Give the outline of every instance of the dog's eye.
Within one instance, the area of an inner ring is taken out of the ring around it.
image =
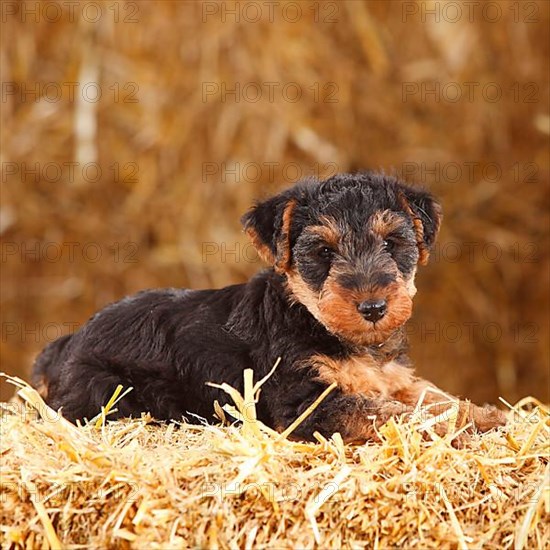
[[[319,249],[318,254],[319,257],[326,260],[332,258],[333,252],[330,248],[325,246]]]
[[[384,240],[383,242],[384,250],[391,253],[393,250],[395,246],[395,242],[391,240]]]

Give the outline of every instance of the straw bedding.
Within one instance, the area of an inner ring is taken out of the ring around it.
[[[3,80],[32,91],[25,97],[7,94],[1,110],[2,161],[6,163],[2,193],[2,237],[7,257],[0,272],[2,317],[7,321],[0,345],[3,371],[26,378],[35,355],[52,339],[73,330],[106,304],[143,289],[161,287],[216,288],[245,281],[260,269],[238,221],[252,203],[292,184],[301,175],[327,176],[362,169],[382,169],[426,186],[443,202],[443,228],[429,266],[418,273],[418,293],[410,329],[412,358],[421,375],[447,391],[480,401],[517,400],[529,394],[550,403],[548,372],[550,361],[550,285],[544,284],[550,269],[548,78],[550,2],[491,1],[488,12],[500,11],[503,17],[495,24],[483,16],[482,3],[462,6],[462,20],[451,23],[419,12],[444,9],[444,2],[417,2],[419,14],[404,21],[404,12],[414,1],[301,0],[303,17],[295,23],[282,18],[285,2],[273,3],[274,23],[268,19],[269,1],[252,2],[265,16],[257,23],[204,15],[216,2],[165,1],[120,2],[121,23],[112,22],[114,0],[88,3],[101,5],[103,17],[97,24],[68,20],[70,2],[59,0],[64,16],[59,22],[12,15],[2,26],[0,56]],[[76,132],[82,107],[94,108],[97,125],[96,158],[103,174],[97,183],[83,178],[81,153],[90,145]],[[70,100],[68,83],[79,81],[79,92],[93,73],[104,94],[96,104]],[[256,102],[219,94],[205,98],[203,85],[244,89],[248,84],[261,86],[262,98]],[[417,93],[404,100],[404,86],[443,87],[458,84],[463,93],[460,102]],[[61,101],[34,100],[32,89],[57,84],[64,92]],[[496,83],[503,91],[502,101],[486,102],[481,92],[488,83]],[[293,82],[303,91],[300,101],[286,101],[281,90]],[[246,1],[224,2],[228,11],[246,12]],[[139,6],[136,23],[123,23],[133,4]],[[138,86],[137,103],[128,102],[128,86]],[[63,170],[59,181],[49,171],[50,162]],[[272,102],[265,83],[277,83]],[[81,161],[72,179],[66,166]],[[11,397],[7,383],[0,391],[3,400]],[[477,91],[469,101],[467,82]],[[6,169],[14,164],[20,169],[12,176]],[[112,94],[115,83],[120,89],[118,102]]]
[[[104,418],[116,404],[116,394],[100,416],[81,427],[74,427],[45,405],[37,393],[19,379],[10,379],[19,386],[19,402],[4,403],[1,427],[2,480],[0,528],[3,548],[105,548],[343,548],[437,547],[444,548],[548,548],[550,543],[550,494],[548,484],[548,409],[532,399],[525,399],[511,409],[507,428],[474,437],[463,447],[456,450],[450,443],[457,435],[451,427],[447,436],[439,439],[430,429],[431,419],[420,410],[412,419],[391,421],[380,430],[381,443],[345,447],[337,433],[329,441],[319,436],[319,443],[300,443],[288,439],[289,432],[279,435],[255,420],[254,400],[259,396],[260,384],[252,385],[252,372],[246,373],[244,397],[228,387],[236,406],[217,413],[227,421],[233,416],[242,420],[240,426],[155,425],[149,417],[108,423]]]

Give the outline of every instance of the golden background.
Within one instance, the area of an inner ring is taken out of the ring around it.
[[[261,267],[240,229],[239,217],[255,199],[277,191],[306,175],[326,176],[338,171],[379,169],[425,185],[440,197],[444,210],[443,228],[431,264],[417,273],[418,292],[411,328],[411,353],[421,374],[449,390],[478,401],[515,400],[528,394],[549,402],[549,266],[548,243],[549,107],[549,4],[545,2],[246,2],[75,2],[2,2],[2,124],[1,287],[1,370],[28,378],[33,357],[48,341],[75,328],[107,303],[144,288],[165,286],[218,287],[245,280]],[[2,397],[12,393],[3,383]]]

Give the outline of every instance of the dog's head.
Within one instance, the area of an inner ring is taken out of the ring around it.
[[[414,280],[417,265],[426,263],[441,222],[441,207],[428,192],[405,184],[392,177],[368,173],[353,175],[337,175],[323,182],[313,181],[303,182],[253,207],[242,219],[243,225],[262,258],[286,276],[292,298],[301,303],[332,333],[344,340],[359,345],[380,345],[410,318],[412,310],[412,299],[416,291]]]

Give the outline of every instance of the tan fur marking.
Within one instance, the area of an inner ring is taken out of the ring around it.
[[[262,241],[256,231],[253,227],[248,227],[245,231],[248,236],[251,240],[253,245],[257,251],[261,259],[267,263],[272,264],[275,262],[274,256],[268,246],[264,243]]]
[[[322,355],[312,356],[304,365],[317,369],[318,379],[328,384],[336,382],[341,391],[347,394],[364,396],[372,400],[372,415],[350,416],[342,414],[340,420],[346,443],[368,440],[377,440],[378,436],[375,427],[379,427],[392,417],[412,413],[424,392],[422,405],[426,407],[426,411],[429,416],[438,416],[448,411],[448,417],[432,427],[439,436],[447,435],[450,425],[448,421],[456,412],[456,420],[453,424],[455,431],[470,423],[483,432],[506,423],[505,414],[493,407],[478,407],[467,401],[461,401],[444,392],[436,391],[425,391],[431,388],[438,390],[433,384],[416,376],[412,370],[393,361],[379,366],[369,354],[339,360]],[[467,433],[463,433],[453,439],[453,445],[462,446],[469,437]]]
[[[337,360],[317,354],[308,360],[308,364],[312,365],[317,369],[319,379],[329,384],[336,382],[342,391],[349,394],[362,394],[369,397],[379,397],[390,398],[397,392],[412,384],[416,379],[411,369],[391,361],[380,367],[371,356],[367,355],[351,357],[344,360]]]
[[[413,413],[412,408],[395,401],[381,399],[373,404],[372,413],[366,417],[364,415],[346,417],[342,414],[341,425],[343,426],[344,440],[347,443],[362,443],[365,441],[381,441],[377,430],[391,418],[406,414]]]
[[[278,272],[284,272],[288,270],[290,263],[290,257],[291,253],[290,246],[290,229],[293,211],[296,205],[296,201],[293,199],[286,204],[283,214],[282,219],[281,235],[277,244],[277,255],[275,267]]]
[[[394,395],[395,399],[412,406],[415,406],[418,402],[423,392],[429,388],[436,388],[434,385],[427,381],[420,378],[415,378],[414,383],[397,391]],[[427,391],[423,403],[426,404],[433,404],[451,399],[451,396],[446,394],[444,395]]]
[[[383,210],[385,211],[375,212],[371,218],[370,222],[372,231],[384,237],[385,237],[393,232],[403,226],[403,219],[395,213],[389,210]]]
[[[429,252],[424,242],[424,228],[421,220],[414,212],[408,201],[403,193],[399,192],[398,196],[403,208],[411,218],[413,223],[419,255],[419,263],[422,265],[426,265],[429,258]]]
[[[322,220],[325,225],[319,225],[307,227],[305,231],[309,233],[317,234],[328,244],[335,247],[339,244],[341,238],[341,234],[335,222],[329,218],[322,218]]]
[[[322,323],[323,322],[320,316],[318,304],[319,296],[314,293],[311,290],[299,275],[293,268],[286,273],[287,277],[287,285],[294,299],[298,302],[302,303],[317,320]]]
[[[297,272],[292,270],[287,273],[287,285],[295,300],[303,304],[317,320],[321,323],[331,332],[359,345],[368,345],[375,344],[385,341],[398,327],[403,325],[410,317],[412,312],[412,300],[410,294],[410,290],[402,279],[398,277],[398,281],[384,290],[384,297],[388,303],[388,312],[382,319],[375,324],[365,321],[356,309],[356,304],[366,299],[379,297],[377,292],[361,292],[344,289],[334,281],[332,276],[328,278],[320,295],[313,293]]]
[[[405,283],[406,289],[410,297],[411,298],[412,298],[416,295],[417,291],[417,289],[415,285],[415,282],[416,270],[417,272],[416,265],[412,273],[406,281]]]
[[[41,397],[45,400],[47,399],[48,395],[48,390],[47,381],[45,376],[42,376],[35,386],[35,388]]]
[[[323,323],[331,332],[344,336],[348,339],[360,345],[369,345],[385,341],[393,331],[404,324],[410,317],[412,313],[412,301],[402,278],[398,278],[397,282],[385,288],[383,294],[376,291],[370,292],[361,292],[344,289],[334,281],[331,275],[325,283],[318,305],[319,313]],[[387,314],[380,320],[374,324],[364,320],[357,310],[356,304],[368,299],[383,298],[388,302]]]

